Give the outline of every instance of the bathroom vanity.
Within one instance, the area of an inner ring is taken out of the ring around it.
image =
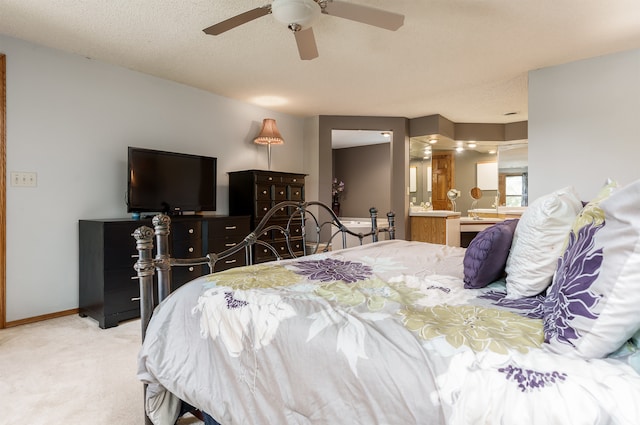
[[[411,232],[411,240],[454,246],[460,246],[460,218],[461,214],[458,212],[443,210],[413,210],[409,212]]]

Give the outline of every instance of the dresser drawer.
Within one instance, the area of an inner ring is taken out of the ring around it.
[[[256,199],[259,200],[272,200],[274,196],[273,193],[273,185],[261,183],[256,185]]]
[[[255,249],[256,263],[276,260],[277,258],[273,252],[267,247],[256,245]],[[285,240],[272,242],[272,245],[278,254],[282,259],[291,258],[290,252]],[[302,239],[297,240],[292,240],[290,244],[291,248],[296,256],[302,256],[303,252]]]
[[[172,244],[171,256],[177,258],[195,258],[203,256],[202,247],[202,240],[200,235],[195,236],[191,239],[181,240],[174,240]]]
[[[135,239],[131,236],[137,228],[144,225],[151,226],[151,221],[139,222],[111,223],[107,226],[103,226],[104,237],[103,241],[91,241],[86,248],[90,250],[94,250],[100,247],[104,247],[104,253],[103,258],[105,270],[109,270],[126,267],[131,267],[137,260],[137,252],[135,244]]]
[[[304,185],[305,177],[304,175],[292,175],[288,174],[290,175],[283,175],[282,178],[282,182],[288,184],[297,184],[301,186]]]
[[[242,240],[250,231],[250,216],[242,216],[240,217],[226,217],[217,219],[213,219],[208,221],[209,230],[208,231],[209,239],[233,236],[238,240]]]
[[[259,183],[269,183],[267,184],[276,183],[280,183],[282,180],[281,176],[269,174],[257,174],[256,177],[256,182]]]
[[[289,186],[289,199],[295,201],[300,201],[304,200],[303,186]]]
[[[274,195],[273,199],[277,202],[288,200],[288,187],[284,185],[278,185],[274,186]]]
[[[188,266],[172,267],[172,286],[171,290],[173,291],[183,285],[209,272],[209,268],[208,265],[197,265],[193,266]]]
[[[242,242],[242,238],[238,235],[233,235],[226,237],[209,239],[208,249],[208,253],[220,253],[228,249],[232,248]]]
[[[257,201],[255,210],[256,220],[257,220],[254,227],[257,226],[259,220],[266,215],[266,214],[271,208],[274,205],[272,201]]]
[[[112,290],[104,292],[104,315],[110,315],[122,312],[140,309],[140,300],[139,298],[140,294],[138,280],[129,280],[130,285],[124,286],[120,286]]]
[[[176,220],[171,222],[171,232],[170,239],[175,241],[178,240],[187,240],[201,238],[202,230],[202,223],[199,219],[198,221],[192,220]]]
[[[245,250],[241,250],[233,255],[224,259],[220,260],[216,263],[214,271],[217,272],[225,270],[232,268],[246,265],[246,257]]]

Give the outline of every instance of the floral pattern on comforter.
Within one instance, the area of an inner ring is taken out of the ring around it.
[[[386,241],[371,245],[230,270],[202,277],[181,288],[156,310],[141,351],[139,377],[151,387],[148,406],[157,406],[159,399],[178,397],[208,412],[222,424],[417,424],[538,423],[553,424],[636,423],[640,415],[636,402],[626,402],[640,397],[640,377],[626,364],[613,360],[586,361],[561,357],[544,351],[541,313],[542,297],[509,301],[499,283],[481,290],[464,289],[462,278],[464,249],[416,242]],[[147,407],[159,425],[164,419]]]

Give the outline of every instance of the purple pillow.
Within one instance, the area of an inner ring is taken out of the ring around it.
[[[470,289],[475,289],[484,287],[490,283],[500,279],[504,274],[506,262],[510,249],[515,229],[519,219],[510,219],[496,224],[481,231],[471,242],[466,250],[463,262],[464,268],[464,287]]]

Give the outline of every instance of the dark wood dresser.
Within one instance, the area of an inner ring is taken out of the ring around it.
[[[267,212],[278,203],[286,200],[295,201],[304,201],[305,174],[284,172],[256,170],[229,172],[229,215],[249,215],[251,219],[251,228],[254,229]],[[290,258],[283,232],[279,231],[273,231],[262,234],[259,238],[272,244],[278,251],[281,258]],[[296,255],[302,255],[303,251],[302,240],[302,224],[292,227],[291,244]],[[267,248],[256,245],[253,253],[254,263],[259,263],[276,259],[275,255]],[[293,211],[286,208],[272,217],[269,224],[277,224],[285,227],[289,216]]]
[[[138,220],[126,219],[79,220],[79,308],[81,316],[89,316],[97,320],[101,329],[115,326],[121,321],[140,317],[139,294],[139,286],[133,266],[137,257],[135,246],[135,239],[131,236],[135,229],[144,225],[152,227],[151,218]],[[190,258],[201,257],[211,252],[220,252],[240,242],[250,231],[250,216],[195,216],[173,217],[170,238],[172,256],[178,258]],[[172,290],[193,279],[209,272],[207,265],[193,267],[176,267],[172,269]],[[215,272],[234,267],[245,265],[244,250],[216,264]]]

